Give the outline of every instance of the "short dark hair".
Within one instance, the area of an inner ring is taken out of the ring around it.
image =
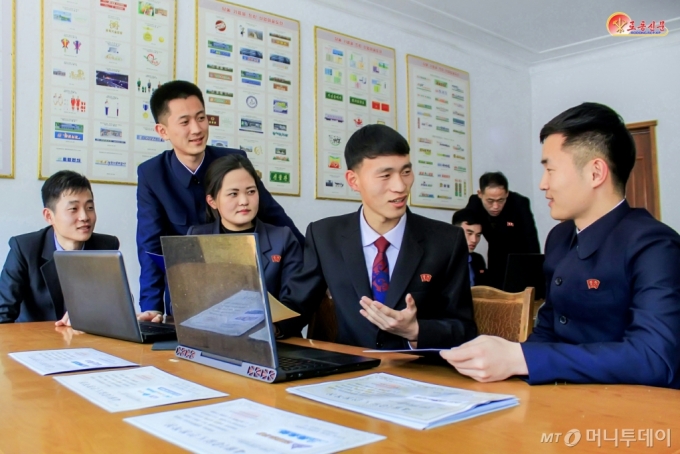
[[[509,190],[508,180],[502,172],[499,171],[495,172],[488,172],[483,174],[479,179],[480,191],[484,192],[487,187],[502,187],[507,190]]]
[[[85,176],[73,171],[67,170],[63,170],[57,172],[48,178],[43,185],[41,191],[42,199],[44,207],[54,211],[58,201],[63,194],[78,193],[88,190],[92,193],[91,185],[89,181]]]
[[[222,188],[223,178],[233,170],[242,169],[246,170],[253,178],[256,184],[259,180],[257,173],[249,159],[237,153],[234,153],[229,155],[218,158],[208,167],[204,182],[204,187],[206,195],[210,195],[213,199],[217,199],[219,193]],[[206,217],[208,223],[220,218],[219,212],[208,205],[206,207]]]
[[[466,208],[457,211],[453,214],[451,223],[455,226],[461,226],[463,222],[464,222],[470,225],[481,225],[481,220],[475,211]]]
[[[574,162],[578,168],[582,168],[587,162],[599,156],[607,162],[616,189],[625,194],[625,187],[636,160],[636,150],[635,143],[621,116],[609,107],[598,103],[587,102],[569,109],[558,115],[543,126],[540,132],[540,140],[541,144],[549,136],[555,134],[562,134],[565,138],[562,148],[570,147],[574,152]]]
[[[180,80],[175,80],[163,84],[152,93],[150,100],[150,109],[155,122],[160,123],[159,119],[169,112],[168,103],[175,99],[186,99],[192,96],[196,96],[200,100],[202,105],[205,106],[204,100],[200,88],[191,82]]]
[[[395,130],[385,125],[375,124],[371,124],[363,127],[352,134],[346,145],[344,154],[346,163],[348,169],[353,170],[362,163],[364,159],[373,159],[380,156],[408,155],[411,151],[407,140]]]

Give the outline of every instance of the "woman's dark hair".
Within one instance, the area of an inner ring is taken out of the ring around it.
[[[253,178],[256,184],[259,180],[257,173],[249,159],[237,153],[234,153],[227,156],[221,157],[214,161],[207,170],[204,183],[205,195],[209,195],[216,200],[221,189],[224,177],[233,170],[242,169],[246,170]],[[206,207],[206,222],[212,222],[220,218],[219,212],[208,205]]]

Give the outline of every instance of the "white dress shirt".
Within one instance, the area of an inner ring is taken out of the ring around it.
[[[374,243],[381,235],[376,232],[370,227],[365,219],[363,206],[360,213],[360,223],[363,251],[368,275],[369,283],[371,283],[373,266],[378,250]],[[390,280],[398,257],[404,234],[406,222],[406,214],[404,214],[394,228],[382,236],[390,243],[386,251]],[[373,295],[365,295],[371,298]]]

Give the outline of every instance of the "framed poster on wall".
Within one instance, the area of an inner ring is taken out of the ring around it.
[[[39,177],[45,179],[58,170],[69,169],[84,174],[93,182],[136,184],[138,165],[169,147],[154,130],[155,123],[149,108],[150,95],[162,84],[175,78],[176,30],[176,0],[43,0],[42,16],[40,156]]]
[[[14,76],[15,72],[14,19],[15,0],[4,0],[0,8],[0,61],[2,65],[0,72],[0,178],[14,178],[14,115],[15,103]]]
[[[197,31],[195,81],[204,93],[210,129],[208,145],[238,148],[245,151],[261,177],[264,184],[271,193],[300,196],[300,23],[295,20],[218,0],[196,0],[196,27]]]
[[[414,206],[433,208],[456,209],[464,208],[473,189],[471,163],[470,110],[470,78],[467,72],[412,55],[407,55],[408,114],[409,138],[415,180],[411,193],[410,204]]]
[[[349,36],[319,27],[315,27],[315,59],[316,137],[316,199],[325,199],[358,201],[361,197],[347,185],[344,175],[347,169],[344,160],[344,148],[349,137],[358,129],[367,124],[384,124],[396,129],[396,65],[394,49]]]

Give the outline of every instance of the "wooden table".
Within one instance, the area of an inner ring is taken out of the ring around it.
[[[267,384],[175,358],[173,351],[151,351],[151,346],[74,333],[70,328],[55,328],[51,322],[0,325],[0,453],[162,453],[183,452],[179,448],[123,422],[124,417],[158,412],[159,408],[117,413],[108,413],[65,388],[48,376],[40,376],[8,357],[9,352],[45,349],[91,347],[142,365],[152,365],[177,376],[229,394],[226,398],[172,405],[162,408],[168,410],[206,405],[236,398],[244,398],[287,411],[386,436],[386,440],[359,448],[353,452],[393,453],[402,452],[427,453],[506,453],[523,452],[542,453],[565,452],[575,453],[626,452],[680,452],[680,391],[641,386],[559,385],[530,386],[518,379],[489,384],[481,384],[459,375],[451,367],[423,364],[406,355],[379,354],[383,364],[374,370],[437,384],[488,392],[514,394],[520,398],[521,406],[430,430],[419,431],[321,404],[287,393],[287,386],[354,377],[371,372],[360,372],[282,384]],[[614,442],[601,440],[601,449],[594,440],[587,442],[588,430],[606,430],[610,439],[614,430],[635,429],[635,439],[641,429],[671,430],[671,448],[659,440],[650,448],[640,441],[633,442],[628,450],[623,442],[615,449]],[[362,349],[295,338],[290,342],[358,354]],[[576,447],[568,448],[562,438],[571,429],[579,429],[583,437]],[[548,442],[542,434],[561,433],[559,441]]]

